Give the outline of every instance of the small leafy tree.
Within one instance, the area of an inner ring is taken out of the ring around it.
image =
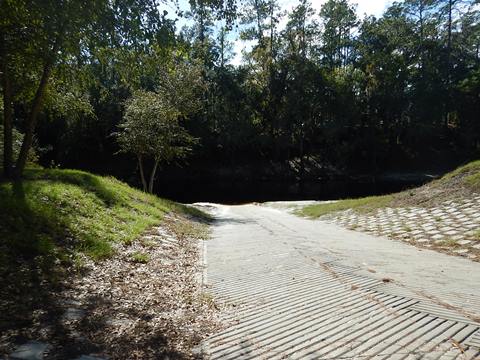
[[[160,163],[167,163],[173,160],[185,157],[191,151],[191,146],[196,140],[180,125],[180,118],[181,112],[171,104],[165,98],[154,92],[138,91],[127,101],[123,121],[119,126],[121,130],[118,134],[118,140],[122,151],[135,154],[137,158],[143,190],[152,193],[156,172]],[[144,166],[145,160],[153,158],[153,165],[148,182]]]
[[[142,184],[144,191],[153,192],[154,181],[156,172],[160,163],[166,163],[183,158],[191,151],[191,147],[197,140],[189,134],[181,124],[182,120],[199,111],[202,107],[202,94],[205,90],[206,84],[202,75],[202,66],[186,61],[180,57],[172,57],[165,65],[157,68],[157,76],[159,85],[155,92],[140,90],[136,91],[126,104],[123,122],[119,125],[120,131],[117,135],[121,151],[135,154],[137,158]],[[144,162],[149,159],[153,159],[153,166],[147,183]]]
[[[27,161],[39,116],[44,110],[51,87],[57,85],[60,79],[65,78],[65,86],[69,86],[81,72],[82,65],[93,64],[97,55],[106,49],[146,49],[166,22],[159,12],[157,0],[1,0],[0,5],[0,95],[4,104],[3,113],[4,172],[7,177],[21,177]],[[13,127],[17,105],[23,105],[22,130],[24,134],[20,150],[14,165],[13,152]],[[66,73],[75,73],[74,79],[69,79]]]

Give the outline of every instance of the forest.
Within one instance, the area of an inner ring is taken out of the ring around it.
[[[75,168],[118,177],[149,192],[164,194],[166,188],[202,181],[243,182],[254,180],[316,181],[344,178],[364,173],[373,177],[391,171],[445,169],[480,156],[480,2],[476,0],[406,0],[392,3],[380,17],[358,15],[353,0],[327,0],[317,12],[309,1],[301,0],[287,13],[276,0],[189,0],[189,11],[183,11],[176,1],[169,2],[168,11],[159,0],[2,0],[0,15],[0,59],[2,124],[1,151],[4,177],[19,178],[28,164],[37,163],[45,167]],[[252,44],[243,51],[241,64],[232,64],[234,43],[239,40]]]

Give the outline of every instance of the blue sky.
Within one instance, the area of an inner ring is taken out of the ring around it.
[[[358,3],[357,11],[360,16],[364,15],[365,13],[369,15],[377,15],[377,16],[382,14],[384,10],[392,1],[388,0],[359,0],[355,1],[351,1],[351,3]],[[293,0],[281,0],[280,2],[284,8],[290,8],[297,4],[297,1]],[[326,0],[312,0],[312,4],[314,8],[319,9]]]
[[[394,0],[352,0],[351,3],[357,4],[357,12],[360,18],[366,15],[373,15],[380,16],[384,11]],[[234,44],[235,57],[231,62],[236,65],[240,64],[242,59],[241,50],[250,48],[251,44],[237,40]],[[298,0],[279,0],[279,3],[283,10],[287,10],[288,11],[298,4]],[[175,18],[175,6],[173,2],[169,2],[161,7],[166,10],[171,14],[171,18]],[[318,11],[322,5],[327,0],[311,0],[313,7]],[[189,10],[188,0],[179,0],[179,7],[183,10]],[[180,27],[186,23],[184,19],[180,19],[177,24]]]

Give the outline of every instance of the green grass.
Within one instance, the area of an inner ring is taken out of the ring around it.
[[[176,212],[207,221],[208,217],[198,210],[153,196],[134,189],[111,177],[101,177],[83,171],[53,169],[49,170],[39,169],[28,169],[23,181],[18,183],[0,182],[0,265],[9,259],[18,257],[31,258],[42,256],[56,262],[74,261],[80,255],[84,255],[97,261],[112,256],[115,251],[115,243],[130,243],[153,225],[160,224],[165,214],[169,212]]]
[[[436,193],[426,191],[428,195],[421,194],[417,191],[426,188],[412,189],[400,193],[381,196],[374,196],[356,199],[345,199],[330,203],[309,205],[297,211],[298,214],[306,217],[317,218],[328,214],[351,209],[360,213],[367,213],[389,206],[421,206],[428,201],[439,200],[444,200],[457,196],[451,193],[451,189],[465,189],[476,192],[480,191],[480,159],[469,163],[445,175],[441,178],[432,182],[429,186],[436,189]],[[435,221],[440,221],[440,218],[436,218]]]
[[[435,182],[437,185],[441,185],[450,181],[455,178],[460,177],[462,178],[462,183],[476,191],[480,191],[480,160],[476,160],[478,161],[473,161],[465,165],[460,167],[453,171],[443,176],[442,178]]]
[[[458,240],[450,239],[452,238],[447,238],[439,243],[438,245],[445,247],[453,248],[457,248],[459,245],[457,241]]]
[[[150,258],[148,254],[140,252],[136,252],[131,255],[131,259],[132,261],[137,263],[141,263],[145,264],[149,262]]]
[[[62,291],[77,274],[81,275],[83,271],[96,271],[97,267],[89,266],[90,260],[98,262],[109,257],[114,257],[121,247],[115,245],[133,243],[137,238],[143,246],[141,234],[146,234],[151,226],[160,225],[170,228],[178,223],[186,223],[202,227],[206,227],[207,216],[195,209],[143,193],[113,178],[96,176],[82,171],[53,169],[47,170],[30,168],[25,174],[24,180],[18,183],[0,182],[0,333],[16,324],[26,328],[38,322],[34,310],[41,304],[46,306],[51,314],[59,314],[58,303]],[[146,249],[129,255],[129,260],[135,263],[149,263],[148,247],[157,246],[152,240]],[[166,214],[175,216],[177,221],[173,221]]]
[[[348,210],[349,209],[353,209],[359,212],[367,213],[388,205],[392,199],[392,195],[386,195],[382,196],[374,196],[356,199],[345,199],[330,203],[309,205],[299,210],[300,214],[307,217],[317,218],[324,215],[335,212]]]
[[[480,170],[479,172],[472,174],[466,177],[465,181],[467,184],[468,185],[478,191],[479,189],[480,191]]]

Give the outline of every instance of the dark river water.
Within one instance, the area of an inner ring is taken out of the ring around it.
[[[380,195],[400,191],[417,186],[427,182],[427,178],[406,179],[386,179],[375,181],[324,181],[296,183],[288,182],[263,181],[237,182],[219,182],[177,181],[173,183],[160,184],[157,188],[157,195],[184,203],[203,202],[211,202],[227,204],[239,204],[253,202],[307,200],[329,200],[361,197],[373,195]]]

